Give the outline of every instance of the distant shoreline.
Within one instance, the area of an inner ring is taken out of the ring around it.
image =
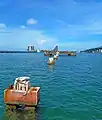
[[[5,50],[1,50],[3,51],[0,51],[0,53],[37,53],[37,51],[13,51],[7,50],[9,51]]]

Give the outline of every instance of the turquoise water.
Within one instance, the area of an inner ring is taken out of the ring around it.
[[[37,111],[36,112],[36,119],[39,120],[102,120],[102,54],[79,54],[75,57],[64,56],[60,56],[56,62],[57,63],[53,66],[49,66],[46,64],[48,58],[46,57],[41,53],[37,53],[32,54],[0,54],[0,114],[1,120],[11,120],[11,118],[6,118],[5,108],[3,100],[3,90],[8,87],[9,84],[13,83],[15,78],[21,76],[28,76],[31,78],[31,82],[33,86],[40,86],[41,88],[40,96],[40,100]],[[18,113],[20,117],[17,118],[17,115],[15,114],[16,119],[14,117],[14,120],[26,120],[34,120],[33,114],[32,117],[28,118],[28,114],[27,113],[23,116],[24,113]],[[14,115],[14,111],[11,115],[12,116]],[[23,117],[26,116],[25,118]]]

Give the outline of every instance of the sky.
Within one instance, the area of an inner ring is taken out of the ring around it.
[[[52,49],[55,47],[54,46],[58,45],[60,50],[82,50],[90,48],[98,47],[102,45],[102,0],[0,0],[0,50],[26,50],[28,45],[33,45],[37,48],[42,49]]]

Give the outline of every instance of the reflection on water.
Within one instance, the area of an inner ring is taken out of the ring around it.
[[[56,65],[48,65],[48,69],[49,71],[53,71],[54,70],[54,66]]]
[[[36,117],[36,113],[34,109],[26,110],[22,111],[18,111],[13,109],[6,109],[4,112],[4,116],[2,120],[37,120]]]

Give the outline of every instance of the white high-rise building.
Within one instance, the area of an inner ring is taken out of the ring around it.
[[[33,45],[29,45],[27,50],[30,51],[34,51],[34,46]]]

